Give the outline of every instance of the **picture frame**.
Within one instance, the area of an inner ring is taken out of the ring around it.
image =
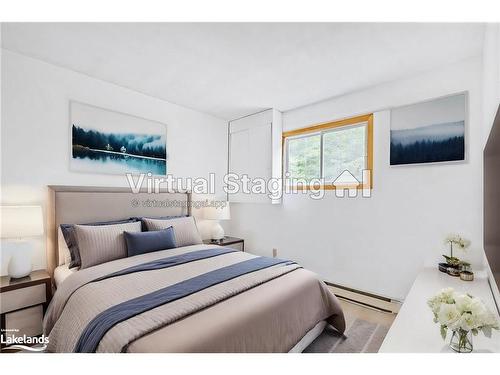
[[[76,172],[114,174],[138,174],[142,173],[162,176],[167,174],[167,126],[159,122],[71,100],[69,104],[70,120],[69,136],[70,140],[70,170]]]
[[[390,166],[411,165],[419,165],[466,162],[467,158],[468,92],[462,92],[442,97],[395,108],[391,110],[390,139]]]

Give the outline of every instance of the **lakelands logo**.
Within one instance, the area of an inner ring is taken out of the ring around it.
[[[4,345],[10,349],[16,349],[29,351],[34,352],[42,352],[46,349],[49,342],[49,338],[42,334],[41,336],[35,337],[24,335],[18,337],[15,333],[20,332],[16,329],[12,330],[2,330],[0,337],[0,341],[2,345]],[[9,334],[7,335],[7,331]]]

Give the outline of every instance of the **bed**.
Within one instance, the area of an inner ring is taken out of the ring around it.
[[[183,205],[173,204],[160,210],[137,203],[152,199],[147,193],[133,194],[127,189],[103,188],[49,187],[49,234],[47,250],[49,269],[53,274],[57,289],[44,318],[44,332],[49,338],[48,352],[300,352],[319,335],[328,323],[342,333],[345,327],[344,317],[337,299],[316,275],[291,261],[262,257],[220,246],[199,244],[158,251],[114,260],[80,270],[68,267],[58,243],[58,228],[60,223],[81,223],[96,220],[108,220],[130,216],[191,215],[191,194],[186,192],[164,193],[155,198],[173,202],[187,202]]]

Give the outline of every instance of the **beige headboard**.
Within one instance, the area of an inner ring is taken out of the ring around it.
[[[50,275],[58,264],[58,256],[57,229],[60,224],[87,223],[89,222],[115,220],[133,217],[149,216],[154,217],[174,215],[191,215],[191,202],[192,196],[190,192],[173,192],[163,191],[158,194],[150,194],[145,191],[138,193],[132,193],[130,188],[99,187],[61,186],[48,186],[47,225],[47,268]]]

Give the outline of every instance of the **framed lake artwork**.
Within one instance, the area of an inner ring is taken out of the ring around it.
[[[70,170],[94,173],[121,174],[130,173],[134,174],[149,173],[156,175],[167,175],[167,158],[166,125],[161,123],[77,102],[70,101],[71,151]]]
[[[391,113],[390,148],[390,165],[396,165],[421,164],[465,161],[466,151],[465,143],[467,110],[467,93],[462,93],[393,109]]]

